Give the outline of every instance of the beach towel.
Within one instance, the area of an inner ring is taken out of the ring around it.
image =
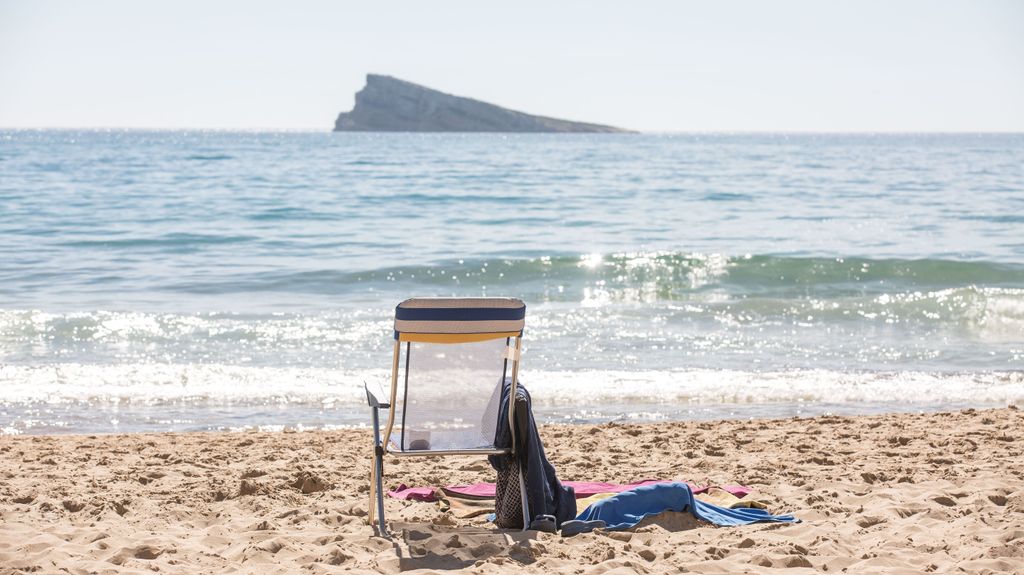
[[[620,484],[591,481],[561,481],[562,486],[572,487],[574,491],[574,496],[578,499],[586,498],[599,493],[616,493],[628,490],[643,485],[666,482],[670,482],[674,480],[660,480],[647,479],[625,484]],[[447,495],[466,498],[479,498],[483,499],[495,497],[496,483],[477,483],[468,485],[452,485],[441,488]]]
[[[408,487],[404,484],[400,484],[396,489],[388,491],[388,496],[402,500],[409,500],[427,502],[437,501],[438,497],[435,489],[431,487]]]
[[[665,479],[646,479],[624,484],[593,481],[562,481],[562,486],[573,487],[575,498],[582,499],[601,493],[617,493],[633,489],[640,486],[661,483],[673,483],[679,480]],[[496,490],[495,483],[477,483],[468,485],[450,485],[441,488],[445,494],[454,497],[488,499],[494,499]],[[689,484],[694,494],[699,494],[715,488],[723,490],[739,498],[744,498],[752,489],[748,487],[739,485],[707,486],[700,486]],[[578,504],[578,508],[586,507]],[[430,489],[428,488],[415,488],[419,489]]]
[[[623,530],[634,526],[647,517],[669,511],[688,511],[698,518],[720,526],[731,526],[744,525],[756,522],[797,522],[797,518],[787,515],[773,515],[762,509],[745,508],[731,509],[699,501],[694,496],[689,486],[684,483],[676,482],[642,486],[596,502],[579,514],[576,519],[585,521],[602,520],[606,522],[608,530]]]
[[[742,497],[718,487],[705,487],[699,491],[691,486],[691,491],[699,501],[727,508],[749,508],[768,509],[768,503],[756,497]],[[616,495],[618,492],[601,493],[577,499],[577,509],[585,509],[596,502]]]
[[[598,493],[585,498],[577,499],[577,507],[584,510],[591,505],[599,501],[613,496],[621,492],[611,492],[607,493]]]
[[[449,512],[457,518],[471,518],[483,515],[493,514],[495,510],[495,504],[494,500],[488,499],[476,499],[442,496],[439,500],[439,512]]]
[[[457,495],[450,495],[442,493],[439,497],[440,512],[450,512],[458,518],[469,518],[494,513],[494,500],[489,498],[465,497]],[[716,487],[710,487],[697,494],[697,490],[692,490],[698,500],[722,507],[731,508],[749,508],[768,509],[768,503],[756,496],[742,498],[727,491]],[[577,509],[585,509],[592,504],[615,495],[621,491],[600,493],[577,499]]]

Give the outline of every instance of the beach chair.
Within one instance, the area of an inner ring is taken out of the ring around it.
[[[502,385],[507,379],[511,388],[510,397],[515,397],[526,305],[518,298],[482,298],[415,298],[404,301],[396,307],[394,326],[394,348],[389,398],[376,394],[364,383],[374,428],[374,448],[370,487],[369,524],[373,525],[376,513],[379,535],[388,537],[384,512],[383,461],[385,454],[402,457],[515,454],[514,433],[512,447],[496,447],[494,442],[500,409]],[[518,476],[525,530],[529,516],[523,473],[520,467]],[[387,409],[387,422],[382,435],[379,412]],[[512,426],[515,415],[515,401],[508,410],[508,425]]]

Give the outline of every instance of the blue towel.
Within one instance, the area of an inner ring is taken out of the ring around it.
[[[684,483],[675,482],[642,486],[593,503],[576,518],[580,520],[602,520],[606,522],[608,530],[622,530],[635,526],[646,517],[668,511],[688,511],[698,518],[720,526],[733,526],[750,524],[756,522],[800,522],[791,515],[771,515],[765,510],[750,508],[730,509],[702,502],[695,499],[689,486]]]

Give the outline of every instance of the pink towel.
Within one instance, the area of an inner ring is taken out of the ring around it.
[[[404,484],[400,484],[395,490],[388,491],[389,496],[397,499],[430,502],[436,501],[437,497],[435,489],[431,487],[408,487]]]
[[[573,487],[577,498],[584,498],[600,493],[617,493],[645,485],[674,482],[674,480],[664,480],[647,479],[625,484],[620,484],[590,481],[586,482],[569,481],[561,482],[565,485]],[[494,499],[496,487],[494,483],[478,483],[469,485],[453,485],[442,488],[444,492],[454,496],[473,499]],[[430,502],[436,501],[438,497],[435,488],[429,487],[409,487],[401,483],[397,488],[388,492],[389,496],[397,499]],[[737,485],[725,485],[719,487],[739,498],[745,497],[752,489],[748,487]],[[688,483],[694,494],[705,493],[712,486],[698,486]]]
[[[626,484],[620,484],[601,482],[588,482],[566,481],[562,482],[563,485],[573,487],[577,498],[584,498],[600,493],[617,493],[635,488],[644,485],[673,482],[675,480],[664,480],[646,479]],[[470,485],[453,485],[442,488],[447,494],[469,498],[476,498],[483,499],[495,497],[495,483],[478,483]],[[751,491],[747,487],[735,485],[727,485],[720,488],[740,498],[746,495]],[[697,486],[689,483],[694,494],[706,492],[710,486]]]
[[[753,491],[753,488],[739,485],[725,485],[721,486],[717,486],[721,489],[730,493],[738,498],[743,498],[751,492]],[[702,492],[707,490],[712,486],[708,486],[703,488]],[[694,490],[695,495],[698,491]]]

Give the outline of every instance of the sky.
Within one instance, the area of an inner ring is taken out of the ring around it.
[[[0,0],[0,127],[280,129],[330,130],[338,113],[350,109],[367,73],[385,74],[531,113],[657,132],[721,131],[878,132],[1024,131],[1024,2],[1018,0],[760,1],[755,0],[596,2],[518,0],[514,2],[445,1],[415,2],[136,0]]]

